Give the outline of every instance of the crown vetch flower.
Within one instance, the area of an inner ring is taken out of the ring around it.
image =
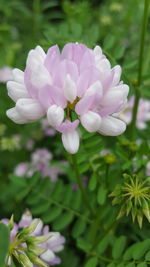
[[[62,133],[62,141],[65,148],[69,153],[76,153],[79,146],[79,134],[77,128],[80,122],[88,132],[98,132],[104,135],[116,136],[122,134],[126,128],[126,123],[117,118],[113,117],[114,113],[119,112],[126,102],[129,89],[129,87],[120,80],[121,72],[121,67],[118,65],[112,68],[109,61],[102,52],[101,48],[97,46],[92,50],[82,44],[74,43],[65,44],[61,54],[57,45],[51,47],[46,54],[40,46],[38,46],[30,51],[27,58],[26,67],[24,72],[18,69],[13,69],[13,80],[7,83],[8,94],[16,104],[14,108],[7,110],[7,116],[16,123],[20,124],[33,122],[47,115],[48,123],[58,131]],[[76,113],[76,120],[72,122],[72,113]]]
[[[10,233],[10,242],[9,261],[8,265],[10,266],[13,255],[19,263],[25,266],[41,266],[46,267],[50,265],[51,266],[61,263],[61,260],[56,254],[64,249],[65,238],[58,232],[50,232],[48,225],[44,226],[42,220],[38,219],[33,219],[32,214],[27,210],[22,216],[18,224],[14,223],[12,217],[11,220],[5,219],[0,220],[5,224],[10,226],[11,221],[12,227]]]
[[[138,129],[145,129],[147,126],[146,122],[150,120],[150,101],[146,99],[140,99],[138,107],[138,111],[137,115],[136,126]],[[132,118],[132,113],[134,105],[135,99],[133,95],[129,100],[127,104],[124,107],[119,114],[116,114],[118,118],[119,118],[125,122],[127,124],[129,124],[131,122]]]

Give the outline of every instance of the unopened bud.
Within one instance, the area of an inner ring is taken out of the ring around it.
[[[19,262],[20,260],[22,264],[27,267],[33,267],[33,264],[27,256],[27,255],[20,253],[19,254]]]
[[[144,214],[150,223],[150,213],[149,206],[146,200],[144,198],[142,204],[142,209]]]
[[[27,254],[29,258],[32,263],[42,267],[48,267],[48,265],[33,253],[31,252],[27,252]]]
[[[19,234],[19,236],[28,235],[34,232],[40,221],[40,219],[35,219],[33,223],[29,226],[23,229]]]
[[[41,244],[47,241],[52,235],[51,232],[50,234],[42,236],[27,236],[25,240],[27,244],[28,243],[37,244]]]
[[[8,224],[10,231],[14,228],[14,216],[13,213],[9,221],[9,226]]]
[[[32,252],[36,255],[39,256],[45,252],[46,252],[47,248],[42,248],[44,247],[37,246],[33,244],[29,244],[28,246],[28,250]]]

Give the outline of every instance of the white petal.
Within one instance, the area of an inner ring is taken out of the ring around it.
[[[47,69],[42,65],[38,65],[34,67],[31,72],[31,80],[32,84],[36,86],[38,88],[40,88],[46,85],[47,84],[51,84],[52,80],[52,79]]]
[[[54,105],[53,105],[50,107],[49,108],[47,112],[47,116],[48,122],[51,126],[56,127],[60,125],[63,121],[64,117],[64,108],[63,110],[60,106]]]
[[[43,116],[45,112],[44,112],[42,107],[41,106],[36,100],[28,98],[21,98],[23,99],[19,99],[16,104],[16,110],[23,116],[27,119],[32,120],[30,121],[35,121],[39,119]]]
[[[74,82],[71,78],[69,74],[67,74],[64,86],[64,94],[67,100],[71,102],[72,104],[73,102],[76,98],[77,94],[77,90],[76,86]]]
[[[117,85],[119,83],[121,74],[122,71],[120,66],[118,65],[113,68],[114,72],[114,75],[112,83],[113,86]]]
[[[98,131],[99,128],[101,123],[101,119],[100,115],[97,114],[97,113],[90,111],[88,111],[88,112],[81,116],[80,119],[83,126],[87,131],[92,132]]]
[[[29,122],[26,118],[25,118],[17,111],[15,107],[13,108],[12,108],[6,111],[6,115],[14,122],[18,124],[23,124]]]
[[[12,72],[14,80],[15,81],[19,83],[24,83],[24,72],[19,69],[15,68],[15,70],[14,68]]]
[[[104,96],[102,100],[102,106],[107,106],[119,104],[120,100],[122,102],[126,100],[129,90],[129,87],[126,85],[122,86],[122,88],[120,90],[116,89],[112,89],[107,92]],[[114,86],[113,88],[115,88]]]
[[[75,131],[64,133],[62,135],[62,140],[64,147],[68,153],[69,152],[70,154],[74,154],[77,153],[77,152],[79,148],[79,132],[78,134],[77,130],[73,130]]]
[[[46,54],[41,46],[37,45],[39,46],[36,46],[35,50],[44,58],[46,57]]]
[[[23,98],[28,98],[30,97],[25,86],[24,85],[17,82],[11,81],[7,82],[7,84],[8,94],[11,99],[16,102],[18,99]]]
[[[104,135],[113,136],[117,136],[123,133],[126,129],[126,124],[122,121],[118,119],[111,116],[107,116],[107,117],[102,118],[101,124],[99,129],[99,133],[103,134]]]
[[[94,51],[94,55],[96,56],[100,56],[98,55],[102,56],[102,51],[101,47],[97,45],[96,47],[95,45],[95,47],[93,51]]]
[[[100,94],[102,97],[103,90],[102,86],[100,82],[101,81],[97,81],[93,84],[86,90],[85,95],[86,96],[92,95],[96,93]]]
[[[96,65],[100,72],[102,73],[109,72],[111,68],[111,67],[110,63],[108,59],[104,58],[105,59],[102,59],[98,61],[97,61]]]
[[[45,262],[50,262],[54,260],[55,256],[55,254],[49,249],[47,249],[46,252],[45,252],[40,256],[42,260],[47,261]]]

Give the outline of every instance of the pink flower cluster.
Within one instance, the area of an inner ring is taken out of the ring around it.
[[[57,166],[51,166],[51,164],[50,162],[52,158],[52,154],[46,149],[45,148],[41,148],[34,151],[31,156],[31,162],[25,162],[19,163],[16,167],[14,171],[14,174],[20,177],[24,176],[28,177],[32,177],[32,176],[36,171],[40,171],[42,177],[50,177],[51,181],[55,181],[58,179],[58,175],[64,173],[63,169],[62,169]],[[61,163],[65,165],[65,162],[63,162]]]
[[[127,96],[130,88],[120,80],[121,72],[121,67],[118,65],[112,68],[109,61],[103,53],[100,47],[96,46],[93,50],[86,47],[85,45],[76,43],[70,43],[65,45],[61,53],[57,45],[51,47],[46,54],[40,46],[38,46],[29,52],[27,59],[25,71],[24,72],[18,69],[13,69],[13,80],[7,83],[8,94],[16,104],[14,108],[7,110],[7,116],[16,123],[20,124],[33,122],[41,118],[46,115],[49,124],[62,134],[62,141],[65,148],[68,152],[73,154],[77,152],[79,147],[79,133],[77,129],[80,122],[88,132],[100,132],[102,135],[115,136],[122,134],[126,128],[126,124],[121,120],[114,117],[113,113],[119,112],[123,107],[127,100]]]
[[[38,236],[51,234],[51,236],[46,242],[41,245],[42,247],[47,249],[40,257],[42,258],[41,259],[51,266],[53,265],[60,264],[61,262],[60,258],[54,254],[64,249],[65,238],[58,232],[50,232],[49,227],[47,224],[45,227],[41,219],[39,222],[36,228],[32,234],[32,236]],[[22,215],[21,219],[18,224],[14,222],[14,226],[12,230],[11,229],[10,237],[12,243],[14,239],[19,230],[29,226],[37,219],[35,219],[32,218],[32,214],[28,211],[27,211]],[[7,219],[3,219],[1,220],[4,224],[8,225],[9,224],[9,220]]]
[[[136,125],[138,129],[145,129],[147,127],[146,122],[150,120],[150,101],[145,99],[140,99],[138,109]],[[127,125],[128,124],[131,122],[132,118],[132,113],[134,105],[134,96],[132,96],[129,100],[127,104],[125,106],[123,110],[118,114],[117,113],[117,117],[124,121]]]

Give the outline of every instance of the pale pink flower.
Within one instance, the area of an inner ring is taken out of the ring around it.
[[[14,171],[14,174],[19,177],[21,177],[27,174],[27,172],[29,168],[29,163],[27,162],[21,162],[23,163],[19,163],[16,167]]]
[[[35,230],[29,235],[36,236],[46,235],[50,234],[50,238],[39,246],[40,246],[46,249],[46,251],[40,255],[41,259],[46,263],[51,266],[62,263],[61,262],[61,260],[56,254],[64,249],[65,238],[58,232],[54,232],[50,231],[49,226],[45,225],[41,219],[39,219],[39,221],[37,225]],[[12,243],[16,235],[21,229],[29,226],[37,219],[33,219],[32,215],[28,209],[22,216],[21,219],[18,224],[14,223],[14,226],[10,233],[10,238]],[[0,221],[7,225],[9,224],[9,220],[7,219],[3,219]],[[22,244],[23,248],[25,244]],[[37,265],[32,265],[35,266]]]
[[[49,125],[47,118],[45,118],[41,120],[41,125],[43,132],[44,130],[44,135],[47,136],[54,136],[56,132],[56,131],[53,127]]]
[[[77,152],[79,147],[79,135],[78,128],[79,122],[89,132],[98,132],[104,135],[116,136],[122,134],[126,128],[126,124],[120,119],[113,117],[114,113],[119,112],[126,102],[129,89],[120,79],[121,73],[121,67],[118,65],[112,68],[109,61],[102,52],[101,48],[97,46],[92,50],[82,44],[74,43],[68,43],[63,49],[61,54],[57,45],[51,47],[46,54],[40,46],[30,51],[27,58],[26,67],[24,72],[18,69],[13,69],[13,81],[7,82],[8,94],[16,104],[14,108],[9,109],[6,115],[16,123],[20,124],[32,122],[38,120],[46,115],[49,125],[53,127],[62,134],[62,141],[65,148],[68,152],[73,154]],[[72,121],[71,113],[75,113],[76,120]]]
[[[5,66],[1,68],[0,71],[0,83],[6,83],[8,81],[13,79],[12,70],[13,69],[7,66]]]
[[[137,117],[136,126],[139,129],[145,129],[147,127],[146,122],[150,120],[150,101],[145,99],[140,99],[138,107]],[[127,125],[128,124],[131,122],[132,118],[132,114],[134,103],[134,96],[132,96],[129,100],[127,104],[125,105],[123,110],[118,114],[117,113],[117,117],[124,121]]]

